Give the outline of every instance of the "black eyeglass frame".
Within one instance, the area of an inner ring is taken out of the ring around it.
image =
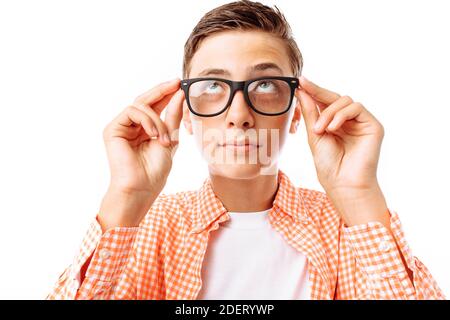
[[[203,117],[211,117],[216,116],[222,113],[230,106],[235,94],[239,90],[243,90],[244,96],[246,102],[251,108],[253,110],[259,114],[270,116],[275,116],[280,115],[286,113],[290,109],[296,88],[299,86],[299,82],[298,78],[293,77],[271,76],[267,76],[263,77],[260,77],[243,81],[234,81],[226,79],[213,77],[207,77],[193,78],[185,79],[181,80],[181,87],[184,92],[186,101],[189,109],[192,113],[198,116]],[[268,113],[257,110],[252,104],[248,95],[248,88],[250,84],[256,81],[262,80],[265,79],[281,80],[287,82],[291,89],[291,92],[289,102],[285,110],[277,113]],[[190,103],[189,96],[189,89],[192,84],[204,80],[215,80],[224,82],[230,86],[230,96],[228,101],[223,109],[213,114],[207,115],[197,113],[192,107]]]

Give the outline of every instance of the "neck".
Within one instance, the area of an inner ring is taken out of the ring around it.
[[[211,183],[215,194],[221,201],[226,209],[233,212],[253,212],[266,210],[272,207],[278,188],[277,174],[273,175],[259,175],[253,178],[247,179],[236,179],[214,174],[210,174]]]

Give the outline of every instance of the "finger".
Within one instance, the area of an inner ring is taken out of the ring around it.
[[[310,143],[315,143],[319,136],[313,131],[313,127],[319,117],[319,113],[315,102],[310,95],[303,90],[297,89],[295,93],[300,102],[301,110]]]
[[[169,102],[166,109],[164,117],[164,121],[168,129],[170,137],[172,142],[177,143],[179,138],[179,129],[183,114],[183,109],[184,93],[182,89],[179,89],[173,96]]]
[[[354,102],[353,101],[349,96],[345,96],[341,97],[337,100],[324,109],[314,127],[315,132],[319,134],[321,134],[323,131],[328,125],[332,120],[336,113],[350,104]]]
[[[136,98],[134,104],[143,104],[151,106],[161,100],[166,96],[172,94],[177,91],[180,87],[180,80],[181,79],[177,78],[170,81],[162,83],[153,88],[141,95]],[[160,104],[156,111],[159,116],[163,109]]]
[[[157,113],[155,114],[161,115],[162,111],[165,109],[169,102],[175,94],[177,91],[174,92],[169,94],[165,96],[160,100],[157,102],[153,104],[151,104],[151,108]]]
[[[355,102],[342,109],[338,111],[335,115],[333,119],[327,128],[331,131],[335,131],[339,129],[345,122],[353,119],[359,122],[365,122],[370,119],[370,115],[365,113],[365,109],[361,103]]]
[[[122,111],[117,118],[117,124],[127,127],[131,127],[133,125],[137,125],[143,127],[146,134],[150,137],[155,136],[156,129],[151,119],[148,115],[137,108],[133,106],[131,106]]]
[[[147,105],[140,104],[138,105],[133,105],[137,108],[149,116],[155,125],[157,130],[157,134],[159,138],[160,143],[164,146],[169,146],[170,144],[170,139],[167,127],[160,117],[151,107]]]
[[[334,92],[321,87],[317,85],[303,76],[302,75],[299,79],[301,88],[305,90],[307,93],[311,95],[313,99],[318,101],[329,105],[330,104],[337,100],[340,96],[340,95]]]

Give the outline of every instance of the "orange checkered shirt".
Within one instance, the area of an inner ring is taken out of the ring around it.
[[[201,270],[210,232],[219,228],[221,223],[230,218],[225,207],[214,193],[209,176],[199,190],[159,195],[138,227],[118,227],[110,229],[103,233],[97,219],[93,220],[71,265],[61,274],[48,299],[196,299],[202,284]],[[272,208],[268,214],[271,226],[282,235],[286,242],[308,258],[308,268],[312,299],[445,299],[444,295],[426,267],[417,257],[413,256],[404,236],[398,214],[389,208],[392,234],[379,221],[347,227],[325,193],[294,186],[283,171],[278,170],[279,187]],[[80,284],[80,269],[92,255],[84,280]],[[396,245],[397,243],[413,276],[413,284],[408,275]]]

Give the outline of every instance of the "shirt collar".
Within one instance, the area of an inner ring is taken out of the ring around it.
[[[216,195],[213,190],[210,177],[206,178],[201,187],[197,192],[196,197],[196,206],[191,218],[191,233],[199,233],[205,229],[220,218],[221,222],[228,220],[229,216],[225,215],[228,211],[220,200]],[[273,209],[277,208],[289,215],[297,221],[308,222],[310,219],[304,200],[300,192],[280,168],[277,174],[279,184],[276,196],[273,203],[273,207],[269,215],[279,211]]]

